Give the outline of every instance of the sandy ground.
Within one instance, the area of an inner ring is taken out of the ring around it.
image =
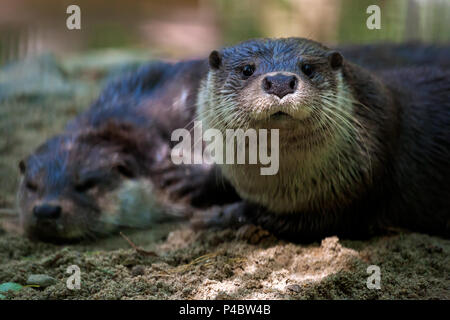
[[[156,255],[149,255],[136,250],[119,234],[95,242],[61,246],[30,241],[10,231],[8,220],[13,218],[18,175],[17,165],[19,160],[52,135],[61,131],[66,122],[88,106],[97,93],[102,80],[113,70],[134,65],[143,59],[141,54],[120,54],[108,52],[101,55],[89,55],[62,62],[48,56],[0,70],[0,226],[0,299],[450,299],[450,241],[422,234],[398,233],[375,238],[368,241],[348,241],[330,237],[309,245],[292,244],[267,236],[264,241],[255,244],[252,237],[243,237],[249,229],[194,232],[183,224],[162,224],[148,230],[124,230],[125,234],[139,247]],[[66,283],[70,275],[66,271],[70,265],[77,265],[81,271],[81,286],[79,290],[68,290]],[[368,265],[377,265],[381,272],[381,289],[367,289]],[[55,278],[54,283],[48,286],[27,286],[28,277],[34,274],[42,274]],[[6,291],[4,283],[18,283],[17,290]],[[86,63],[98,56],[109,63]],[[14,102],[1,101],[5,97],[14,97]],[[47,86],[39,80],[47,76]],[[264,232],[255,228],[255,233]]]

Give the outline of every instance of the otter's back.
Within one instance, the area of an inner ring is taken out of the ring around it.
[[[401,224],[419,230],[434,230],[438,233],[448,236],[450,231],[450,88],[450,72],[441,68],[408,68],[382,73],[385,83],[395,92],[400,112],[399,134],[396,152],[393,156],[393,175],[396,196],[392,197],[391,209],[397,210],[402,207],[404,212],[387,212],[393,217],[403,217]]]

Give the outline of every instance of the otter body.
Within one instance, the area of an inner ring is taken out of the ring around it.
[[[333,234],[345,237],[367,237],[387,227],[397,227],[449,236],[450,196],[450,72],[440,65],[383,70],[368,62],[369,71],[344,59],[341,54],[316,42],[299,38],[251,40],[210,54],[209,59],[183,62],[177,64],[153,63],[119,80],[107,87],[93,106],[69,125],[66,132],[71,140],[70,145],[49,143],[21,166],[24,176],[21,191],[23,221],[30,222],[40,206],[63,200],[71,203],[66,210],[82,231],[95,224],[108,208],[99,204],[105,196],[117,195],[118,186],[144,179],[151,187],[155,200],[163,211],[170,208],[170,201],[157,201],[164,193],[170,199],[184,199],[182,208],[207,208],[212,205],[220,205],[219,209],[205,220],[206,225],[249,222],[258,224],[278,235],[295,241],[314,240]],[[206,165],[177,166],[169,160],[170,149],[175,146],[170,134],[181,127],[191,129],[194,120],[200,120],[205,128],[212,128],[224,132],[228,129],[279,129],[279,170],[277,175],[260,175],[260,165]],[[29,182],[42,174],[54,175],[55,162],[61,162],[54,149],[74,152],[66,157],[72,166],[60,167],[69,190],[75,185],[72,181],[86,168],[104,172],[104,178],[84,195],[92,208],[87,215],[72,209],[81,202],[59,185],[59,198],[49,191],[52,179],[41,178],[45,187],[28,190]],[[97,169],[93,162],[106,163]],[[28,229],[36,231],[36,222]]]
[[[268,128],[276,127],[280,129],[280,170],[276,176],[261,176],[255,166],[224,165],[221,170],[245,201],[240,209],[249,220],[292,240],[315,239],[332,234],[348,237],[370,235],[381,228],[395,226],[444,235],[449,235],[449,201],[450,188],[446,182],[450,177],[450,111],[449,72],[440,68],[414,68],[384,72],[369,72],[345,60],[337,53],[314,42],[302,39],[252,41],[213,54],[209,76],[200,90],[201,102],[199,106],[206,122],[216,113],[230,105],[226,114],[229,120],[212,122],[211,127],[233,128],[237,127]],[[275,73],[294,77],[299,82],[293,92],[278,98],[264,90],[264,81]],[[247,78],[235,70],[241,61],[254,67],[254,72]],[[280,109],[289,117],[282,121],[272,118]],[[239,113],[239,121],[233,121]]]
[[[251,221],[291,240],[313,240],[331,234],[337,234],[343,237],[364,238],[378,233],[391,227],[403,228],[448,237],[450,233],[449,189],[447,182],[450,176],[450,134],[449,72],[434,68],[415,68],[382,72],[376,75],[387,91],[381,97],[388,98],[378,105],[371,104],[371,101],[380,101],[380,95],[369,97],[363,92],[358,101],[362,101],[371,111],[361,107],[352,113],[365,127],[361,134],[360,140],[368,139],[365,143],[370,156],[362,155],[359,160],[347,155],[349,161],[357,163],[353,171],[342,176],[342,168],[349,169],[351,165],[335,156],[335,166],[319,173],[307,188],[313,190],[301,204],[306,204],[305,209],[270,210],[268,205],[258,205],[256,200],[245,204],[242,210]],[[269,202],[278,197],[278,193],[290,192],[282,187],[284,182],[295,179],[295,173],[291,169],[302,164],[288,158],[286,166],[280,165],[280,174],[285,168],[287,177],[267,197]],[[269,177],[262,177],[254,184],[261,187],[262,194],[270,190]],[[313,199],[320,194],[319,179],[331,190],[321,197]],[[293,204],[296,197],[295,193],[291,200],[285,196],[284,201]],[[286,155],[293,156],[292,152],[286,151]],[[280,213],[270,215],[271,211]],[[366,83],[358,78],[359,83]]]
[[[106,235],[120,227],[147,227],[169,213],[175,216],[187,214],[188,208],[184,204],[180,207],[168,202],[168,198],[159,186],[159,174],[156,169],[166,164],[170,150],[170,131],[186,124],[195,112],[195,92],[203,75],[208,70],[205,61],[191,61],[177,64],[152,63],[131,74],[109,84],[89,109],[70,122],[63,133],[48,140],[19,165],[22,175],[18,193],[21,225],[26,235],[48,241],[75,240]],[[167,85],[175,76],[180,80],[179,85]],[[179,110],[180,103],[192,108]]]

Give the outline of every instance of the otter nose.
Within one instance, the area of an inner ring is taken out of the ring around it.
[[[57,219],[61,214],[61,207],[56,205],[42,204],[44,205],[35,206],[33,209],[33,213],[36,218],[41,219]]]
[[[264,91],[270,94],[273,94],[277,96],[281,99],[287,94],[294,93],[297,87],[298,80],[296,76],[292,75],[276,74],[277,75],[269,76],[265,77],[262,84]]]

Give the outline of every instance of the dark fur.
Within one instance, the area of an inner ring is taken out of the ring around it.
[[[328,203],[321,208],[298,213],[276,214],[257,204],[244,202],[241,206],[237,206],[237,215],[244,215],[248,220],[291,240],[314,240],[332,234],[347,237],[366,237],[391,227],[397,227],[446,236],[450,235],[450,190],[448,182],[450,177],[450,72],[446,69],[449,59],[444,54],[449,48],[440,49],[420,48],[418,53],[413,51],[404,65],[420,64],[428,61],[431,66],[402,68],[382,67],[369,61],[370,67],[375,70],[370,73],[362,68],[347,62],[343,68],[344,79],[350,86],[356,99],[371,110],[356,105],[354,116],[368,128],[369,136],[365,137],[373,147],[371,152],[374,157],[374,172],[368,179],[362,171],[356,174],[354,183],[359,185],[359,195],[350,204]],[[219,68],[218,79],[229,90],[242,86],[238,78],[230,82],[231,73],[240,65],[259,60],[260,73],[275,71],[294,70],[300,58],[295,54],[300,51],[305,55],[321,58],[330,50],[315,43],[303,40],[299,43],[296,39],[251,41],[221,52],[222,61]],[[398,58],[405,54],[405,48],[397,50]],[[425,52],[436,57],[438,61],[431,61]],[[394,52],[392,47],[384,47],[389,52]],[[328,77],[325,70],[321,76]],[[379,68],[388,71],[375,71]]]
[[[288,216],[274,215],[256,204],[245,204],[237,208],[250,220],[282,236],[292,240],[315,240],[328,235],[337,234],[344,237],[357,238],[365,238],[394,227],[449,237],[450,233],[450,192],[449,184],[450,172],[450,71],[439,68],[421,68],[399,69],[378,73],[392,95],[392,101],[376,94],[377,90],[372,90],[373,82],[365,80],[364,72],[347,73],[347,78],[357,93],[360,101],[373,109],[372,114],[362,109],[358,116],[360,120],[379,129],[377,134],[370,138],[379,140],[378,159],[377,167],[370,184],[361,185],[359,198],[353,201],[351,205],[322,212],[304,212]]]

